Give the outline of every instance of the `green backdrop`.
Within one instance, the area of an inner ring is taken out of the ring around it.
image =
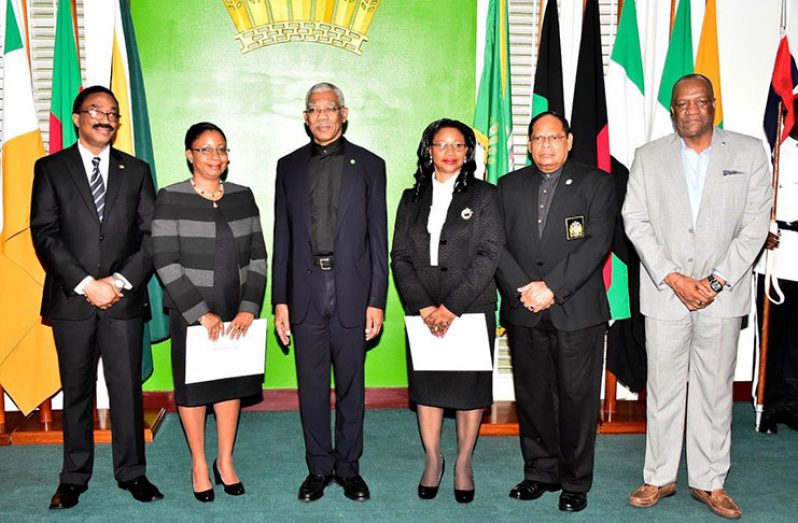
[[[182,142],[186,129],[194,122],[210,120],[226,131],[230,152],[229,180],[250,186],[255,193],[269,250],[272,244],[274,175],[277,159],[308,142],[301,119],[306,89],[320,81],[332,82],[343,89],[350,112],[347,138],[382,156],[387,162],[389,231],[392,235],[394,213],[402,190],[411,185],[415,164],[415,152],[422,130],[430,121],[445,116],[472,122],[474,105],[476,0],[383,0],[370,28],[361,55],[320,43],[300,42],[273,45],[242,54],[235,38],[236,31],[222,0],[135,0],[132,9],[148,99],[159,185],[164,186],[188,178]],[[366,384],[370,387],[406,386],[405,339],[402,308],[391,280],[384,331],[379,344],[367,355]],[[265,388],[288,388],[296,386],[293,351],[285,356],[270,331],[267,350]],[[145,390],[172,390],[169,341],[153,347],[155,372],[145,384]],[[264,304],[264,315],[272,321],[269,287]]]

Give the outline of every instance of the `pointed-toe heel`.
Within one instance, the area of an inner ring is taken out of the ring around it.
[[[192,489],[195,499],[203,503],[213,502],[215,498],[213,487],[207,490],[198,492],[193,489],[193,471],[191,477],[192,485]]]
[[[475,488],[468,490],[461,490],[454,487],[454,496],[455,500],[459,503],[468,503],[472,502],[475,496]],[[455,470],[454,479],[456,483],[456,466]],[[471,477],[472,484],[474,483],[473,478],[473,471]]]
[[[425,486],[419,483],[418,488],[418,497],[425,500],[434,499],[437,495],[439,488],[445,469],[445,458],[441,456],[442,465],[441,466],[441,470],[438,479],[437,485],[433,486]]]
[[[218,468],[217,463],[215,459],[212,467],[214,476],[214,480],[216,485],[222,484],[224,491],[227,495],[236,496],[244,495],[245,491],[243,484],[240,481],[234,484],[229,484],[224,483]]]

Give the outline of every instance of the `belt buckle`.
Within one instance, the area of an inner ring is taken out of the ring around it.
[[[318,258],[319,266],[323,271],[328,271],[332,270],[333,266],[331,257],[320,257],[322,258]]]

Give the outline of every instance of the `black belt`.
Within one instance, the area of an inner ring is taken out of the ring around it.
[[[334,255],[314,255],[312,259],[312,263],[319,268],[324,271],[328,271],[334,268]]]
[[[777,219],[777,225],[779,229],[798,232],[798,221],[793,221],[789,222],[779,221]]]

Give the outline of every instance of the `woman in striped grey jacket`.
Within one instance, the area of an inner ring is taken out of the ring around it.
[[[214,499],[204,448],[204,430],[207,405],[212,405],[216,416],[218,439],[218,453],[213,468],[216,484],[223,483],[226,494],[240,495],[245,492],[233,466],[232,455],[240,408],[240,398],[261,394],[263,374],[185,384],[186,332],[187,326],[200,324],[206,328],[210,339],[215,340],[222,336],[242,337],[260,311],[266,283],[266,253],[260,222],[259,212],[251,191],[246,187],[223,181],[228,165],[227,137],[215,124],[203,122],[190,127],[185,138],[186,157],[192,178],[166,187],[158,193],[152,229],[154,265],[165,288],[164,305],[169,311],[172,342],[172,367],[176,402],[192,456],[192,478],[194,495],[199,501],[208,502]],[[225,332],[224,322],[230,322]]]

